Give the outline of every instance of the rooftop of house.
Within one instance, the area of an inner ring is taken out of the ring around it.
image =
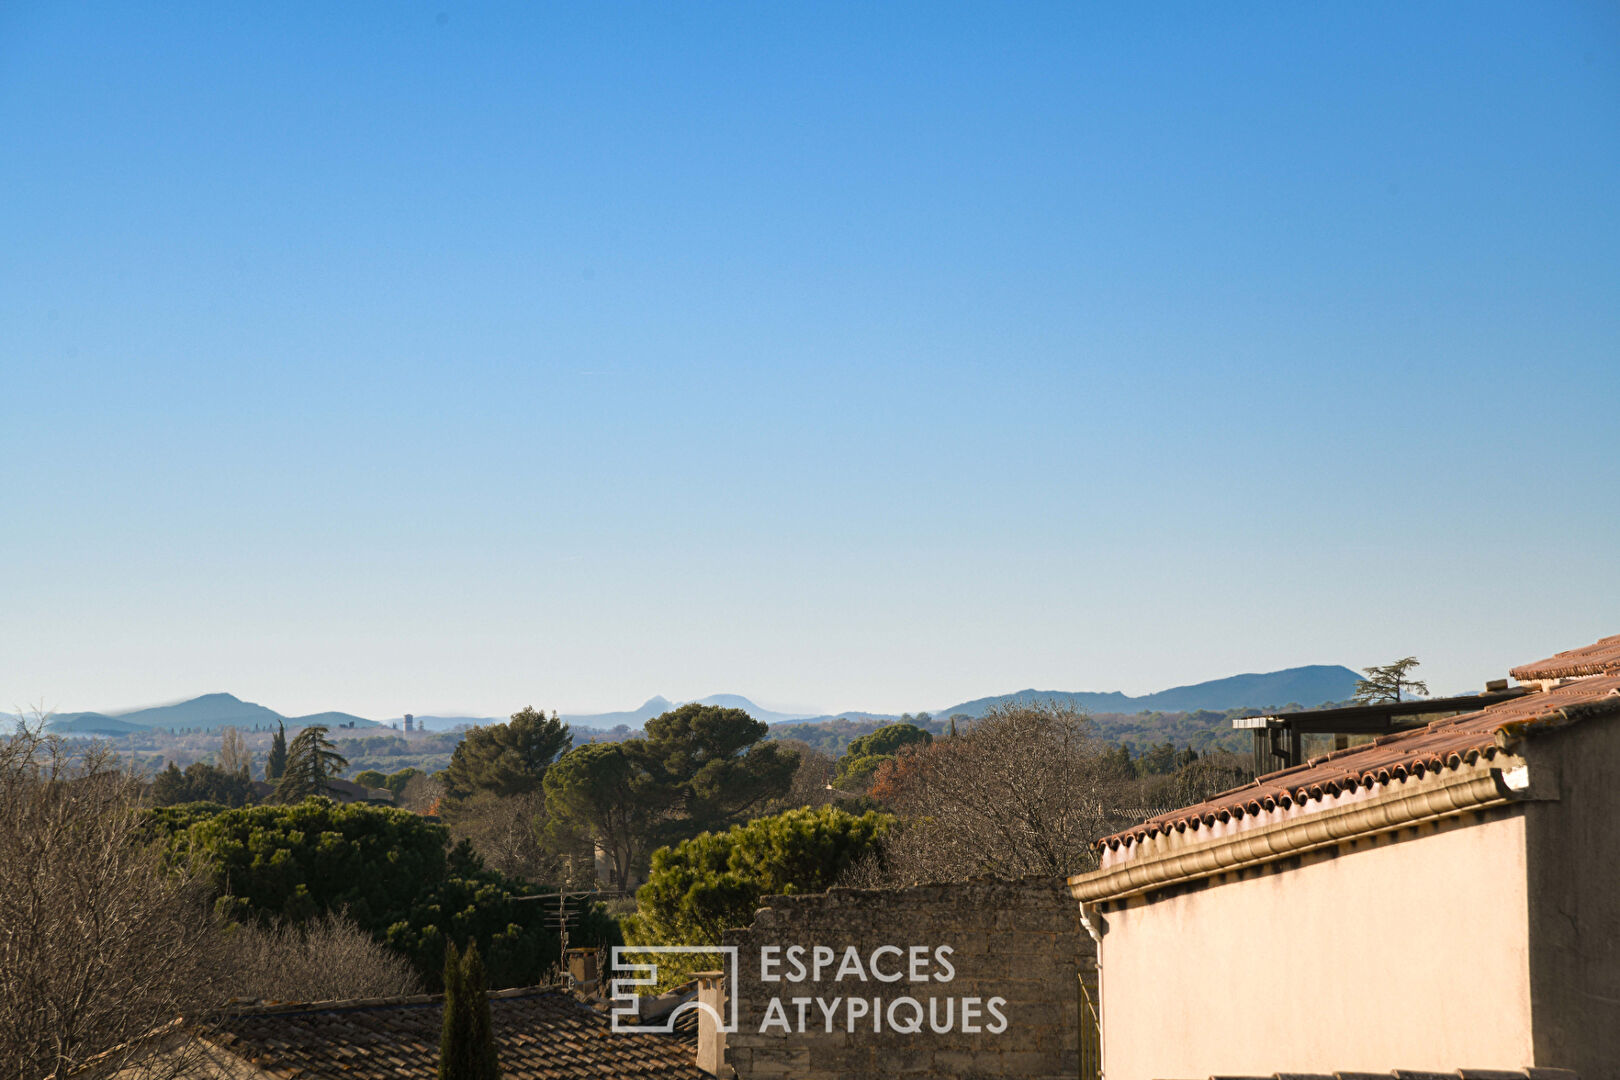
[[[1155,837],[1219,827],[1296,808],[1305,810],[1359,790],[1375,793],[1382,786],[1488,762],[1518,740],[1600,713],[1620,713],[1620,640],[1618,636],[1513,671],[1519,679],[1572,677],[1575,681],[1465,714],[1449,717],[1316,758],[1292,768],[1263,775],[1247,785],[1217,795],[1201,803],[1161,814],[1097,842],[1102,851],[1125,853],[1131,846]],[[1554,670],[1571,672],[1570,676],[1553,675]]]
[[[1452,1071],[1416,1070],[1398,1069],[1391,1072],[1343,1071],[1331,1073],[1307,1073],[1285,1072],[1265,1076],[1225,1075],[1209,1078],[1209,1080],[1579,1080],[1578,1074],[1566,1069],[1532,1067],[1506,1070],[1462,1068]]]
[[[1606,674],[1620,674],[1620,635],[1615,635],[1581,648],[1566,651],[1546,659],[1512,668],[1510,674],[1522,682],[1564,678],[1576,678]]]
[[[230,1009],[209,1028],[198,1030],[199,1036],[268,1076],[290,1080],[435,1078],[443,1013],[442,994],[410,997],[296,1004],[252,1005]],[[534,987],[490,993],[490,1004],[502,1073],[506,1080],[700,1080],[708,1075],[697,1069],[691,1042],[659,1035],[612,1032],[608,1016],[557,987]]]

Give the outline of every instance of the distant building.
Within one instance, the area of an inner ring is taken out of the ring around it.
[[[1396,1068],[1457,1075],[1458,1068],[1574,1070],[1587,1079],[1614,1075],[1620,1047],[1620,644],[1620,636],[1512,670],[1532,693],[1311,759],[1191,807],[1161,815],[1100,842],[1100,867],[1069,881],[1099,948],[1103,1074],[1110,1080],[1389,1073]]]
[[[413,729],[413,724],[414,718],[412,714],[405,714],[403,718],[403,729],[406,733],[410,733]]]

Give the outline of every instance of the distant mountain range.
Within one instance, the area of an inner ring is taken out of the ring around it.
[[[1291,703],[1309,707],[1348,700],[1353,696],[1359,674],[1341,665],[1311,665],[1262,674],[1245,674],[1173,688],[1135,697],[1116,692],[1078,692],[1026,690],[964,702],[932,714],[941,717],[963,714],[976,717],[995,705],[1036,700],[1061,702],[1089,712],[1130,714],[1148,711],[1173,712],[1200,710],[1222,711],[1231,709],[1280,707]]]
[[[379,721],[335,711],[291,717],[264,706],[242,700],[229,693],[211,693],[179,703],[111,713],[87,712],[56,713],[49,722],[50,731],[63,734],[96,735],[125,735],[147,730],[244,728],[270,728],[280,722],[291,728],[320,724],[335,729],[351,725],[355,728],[402,728],[402,717]],[[634,728],[680,705],[658,695],[632,711],[562,716],[563,720],[577,727],[608,730],[622,724]],[[808,719],[808,714],[786,714],[763,709],[740,695],[719,694],[700,699],[700,703],[740,708],[766,723]],[[421,730],[440,731],[505,722],[509,717],[414,715],[413,721]],[[0,719],[17,720],[0,713]]]
[[[293,727],[321,724],[335,728],[353,723],[356,728],[380,726],[373,721],[341,712],[327,712],[291,718],[259,704],[244,701],[228,693],[212,693],[177,703],[109,714],[92,712],[59,713],[51,717],[50,731],[67,734],[122,735],[146,730],[242,728],[269,727],[281,722]]]
[[[979,716],[994,705],[1033,700],[1056,701],[1095,713],[1169,712],[1279,707],[1292,703],[1309,706],[1350,699],[1359,676],[1351,669],[1337,665],[1314,665],[1261,674],[1243,674],[1133,697],[1119,692],[1023,691],[971,700],[932,713],[941,719],[954,715]],[[63,734],[122,735],[147,730],[269,727],[281,721],[291,728],[321,723],[329,727],[388,728],[399,725],[399,718],[379,722],[338,711],[290,717],[227,693],[214,693],[173,704],[115,713],[78,712],[54,715],[49,729]],[[768,710],[739,695],[718,694],[699,699],[699,703],[741,709],[764,723],[813,722],[840,719],[898,719],[893,715],[854,711],[821,715],[784,713]],[[608,730],[622,724],[633,729],[681,704],[657,695],[635,709],[619,712],[568,715],[561,718],[579,728]],[[459,727],[505,722],[506,717],[418,716],[414,720],[425,730],[452,730]]]
[[[655,696],[634,710],[596,714],[566,715],[560,718],[570,723],[587,727],[610,729],[621,724],[633,727],[640,727],[648,720],[678,707],[687,702],[673,702],[661,696]],[[765,709],[742,696],[730,694],[716,694],[695,700],[699,704],[740,709],[747,712],[757,720],[768,723],[799,721],[817,718],[815,714],[790,714]]]

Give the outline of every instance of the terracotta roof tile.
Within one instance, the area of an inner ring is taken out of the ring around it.
[[[1575,1072],[1563,1069],[1531,1067],[1527,1069],[1493,1070],[1464,1069],[1442,1072],[1398,1069],[1391,1072],[1342,1071],[1331,1073],[1279,1073],[1262,1076],[1251,1075],[1217,1074],[1207,1080],[1580,1080]]]
[[[1589,676],[1620,672],[1620,634],[1602,639],[1594,644],[1560,653],[1550,658],[1513,668],[1510,673],[1521,681]]]
[[[1437,720],[1424,727],[1381,737],[1369,743],[1330,753],[1293,768],[1263,775],[1251,784],[1217,795],[1202,803],[1165,813],[1098,841],[1098,846],[1116,850],[1152,836],[1224,823],[1353,791],[1458,768],[1495,757],[1501,742],[1568,722],[1566,710],[1610,701],[1620,711],[1620,674],[1579,680],[1547,692],[1531,694],[1472,713]]]
[[[227,1012],[205,1038],[273,1075],[297,1080],[396,1080],[403,1077],[430,1080],[436,1075],[442,1016],[442,995],[383,1000],[244,1007]],[[708,1075],[697,1069],[690,1043],[658,1035],[613,1033],[607,1017],[557,988],[543,987],[492,994],[490,1004],[504,1080],[702,1080]]]

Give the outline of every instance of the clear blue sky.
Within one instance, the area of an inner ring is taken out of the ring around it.
[[[112,709],[224,689],[288,712],[583,711],[728,690],[784,707],[914,710],[1023,687],[1143,691],[1232,673],[1420,654],[1435,690],[1469,689],[1508,666],[1620,630],[1620,11],[1614,3],[1070,4],[62,4],[0,3],[0,667],[0,704]]]

